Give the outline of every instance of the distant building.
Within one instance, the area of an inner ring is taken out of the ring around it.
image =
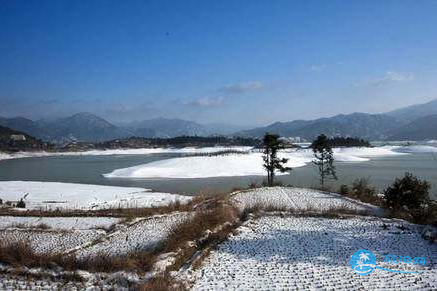
[[[19,134],[15,135],[11,135],[10,138],[14,141],[25,141],[26,139],[25,135]]]

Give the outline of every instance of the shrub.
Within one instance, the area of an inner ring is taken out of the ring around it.
[[[26,205],[22,197],[20,200],[16,205],[17,208],[26,208]]]
[[[393,184],[385,189],[384,194],[386,202],[386,206],[396,212],[397,211],[402,208],[406,210],[417,222],[425,219],[429,212],[428,205],[430,201],[429,193],[430,185],[426,180],[421,180],[407,172],[403,178],[396,178]]]
[[[392,185],[387,188],[384,192],[385,199],[388,207],[397,210],[401,207],[405,206],[409,209],[416,209],[420,208],[429,202],[429,193],[430,185],[426,180],[421,180],[414,176],[410,173],[405,173],[405,176],[402,178],[397,178]]]
[[[349,186],[344,184],[343,183],[340,187],[338,192],[342,195],[346,195],[345,196],[349,194],[350,192]]]
[[[352,191],[355,196],[359,198],[363,198],[366,196],[373,196],[377,193],[375,188],[371,186],[371,183],[370,178],[361,178],[355,180],[352,185]]]

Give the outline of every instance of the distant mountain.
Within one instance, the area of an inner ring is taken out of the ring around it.
[[[387,138],[390,140],[422,140],[437,139],[437,114],[427,116],[418,118],[401,128],[396,131],[390,136]]]
[[[248,126],[243,126],[230,124],[220,123],[207,123],[202,125],[205,128],[209,135],[228,135],[238,131],[240,131],[251,128]]]
[[[23,132],[30,135],[40,139],[46,140],[49,139],[49,133],[42,127],[36,122],[26,118],[22,117],[18,117],[10,118],[0,117],[0,125],[7,127],[14,130]]]
[[[437,114],[437,99],[434,100],[427,103],[414,105],[406,107],[385,113],[386,115],[397,118],[398,119],[406,121],[412,121],[417,118],[426,116],[431,115]]]
[[[315,139],[319,134],[323,133],[329,136],[359,137],[367,139],[385,139],[390,132],[403,126],[405,122],[400,121],[395,118],[381,114],[352,113],[347,115],[340,114],[329,118],[322,118],[314,120],[297,120],[289,122],[277,122],[265,127],[257,128],[240,132],[236,134],[248,137],[260,137],[266,132],[274,133],[288,137],[300,137],[309,140]]]
[[[291,137],[296,136],[295,134],[296,130],[303,128],[308,125],[312,124],[315,121],[309,120],[310,121],[302,120],[296,120],[289,122],[276,122],[270,125],[264,127],[260,127],[248,130],[244,130],[237,133],[233,135],[248,137],[252,137],[259,138],[263,136],[266,132],[279,134],[280,136]]]
[[[36,123],[49,133],[49,140],[58,143],[64,143],[77,140],[80,141],[99,142],[117,138],[131,136],[131,134],[127,131],[118,127],[99,117],[90,113],[78,113],[68,117],[55,119],[53,120],[40,120]]]
[[[125,129],[130,132],[136,136],[147,137],[155,137],[166,138],[185,135],[188,136],[204,136],[208,135],[208,130],[202,125],[192,121],[188,121],[179,119],[173,119],[157,118],[137,122],[133,122],[125,126]]]

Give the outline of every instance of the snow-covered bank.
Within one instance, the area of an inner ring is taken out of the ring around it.
[[[96,209],[125,207],[142,207],[163,206],[175,201],[186,202],[190,199],[190,197],[174,194],[155,192],[142,188],[93,185],[69,183],[49,182],[17,181],[0,181],[0,197],[4,202],[9,201],[18,201],[21,197],[25,197],[26,208],[31,209],[39,208],[50,209],[62,208],[77,209]]]
[[[242,151],[242,152],[250,150],[253,147],[243,146],[232,146],[228,147],[218,146],[216,147],[202,147],[198,148],[194,147],[176,148],[150,148],[128,149],[119,149],[97,150],[92,150],[80,152],[47,152],[43,151],[33,152],[26,152],[8,153],[0,152],[0,160],[23,158],[41,157],[50,156],[99,156],[122,155],[142,155],[166,153],[170,153],[193,154],[198,153],[202,154],[207,153],[214,153],[218,152],[231,150],[236,151]]]
[[[207,157],[209,156],[186,157],[176,158],[159,161],[132,167],[114,170],[115,171],[103,175],[108,178],[201,178],[214,177],[264,175],[265,171],[262,165],[262,154],[259,152],[252,151],[248,154],[235,154]],[[337,161],[346,162],[359,162],[368,161],[370,158],[405,154],[394,151],[394,147],[388,147],[362,148],[338,148],[334,149],[334,156]],[[313,151],[309,149],[293,150],[282,151],[279,157],[288,158],[287,166],[294,168],[304,166],[313,160]]]

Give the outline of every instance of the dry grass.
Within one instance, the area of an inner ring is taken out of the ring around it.
[[[166,269],[163,273],[155,277],[142,286],[140,290],[185,290],[184,286],[175,281],[168,272],[178,270],[185,264],[190,264],[195,267],[200,265],[211,249],[215,247],[226,239],[235,229],[239,224],[239,213],[237,209],[230,205],[228,205],[227,196],[207,200],[199,205],[193,217],[175,226],[170,232],[166,240],[158,250],[162,253],[168,253],[172,252],[176,253],[175,260],[173,264]]]
[[[102,253],[82,259],[77,259],[74,255],[52,254],[48,253],[40,254],[35,253],[28,242],[24,241],[2,241],[0,244],[0,262],[4,263],[13,267],[19,267],[23,266],[31,268],[39,267],[44,268],[51,269],[55,267],[61,267],[65,270],[85,270],[93,272],[110,272],[123,270],[128,271],[149,271],[153,266],[156,255],[153,251],[139,251],[130,253],[124,256],[112,256]]]
[[[182,291],[187,289],[181,284],[175,280],[174,279],[171,275],[167,273],[164,273],[154,277],[146,283],[139,287],[138,291],[166,291],[170,290],[175,291]]]

